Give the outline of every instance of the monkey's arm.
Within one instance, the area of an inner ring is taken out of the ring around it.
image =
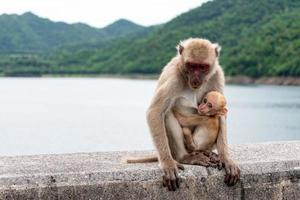
[[[225,165],[226,174],[224,182],[228,185],[232,185],[236,184],[240,176],[240,171],[237,165],[230,155],[227,140],[227,121],[225,116],[221,116],[220,118],[219,116],[219,126],[220,124],[217,140],[217,150],[221,160]],[[209,83],[210,87],[208,88],[207,92],[212,91],[217,91],[223,94],[224,94],[224,90],[225,80],[223,71],[219,65],[218,68],[214,76],[212,76]]]
[[[197,114],[183,114],[176,109],[173,109],[174,114],[176,118],[180,124],[180,125],[185,126],[196,126],[207,121],[207,117],[205,116],[201,116]]]
[[[221,116],[219,119],[220,127],[217,140],[217,148],[221,161],[224,162],[225,166],[226,174],[224,181],[227,185],[231,186],[236,184],[240,177],[240,170],[239,168],[233,159],[231,159],[229,152],[229,150],[227,140],[227,135],[226,118],[225,116]]]
[[[178,87],[178,80],[174,78],[174,79],[167,81],[159,86],[156,91],[155,95],[147,112],[147,121],[153,140],[155,146],[157,150],[159,162],[161,168],[164,172],[164,183],[168,186],[169,190],[176,190],[179,186],[178,168],[182,168],[183,166],[179,164],[173,159],[169,145],[166,131],[165,120],[166,113],[169,111],[174,104],[176,95],[180,92],[180,87]]]

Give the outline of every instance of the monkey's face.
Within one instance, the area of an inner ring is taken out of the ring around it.
[[[188,80],[188,84],[190,88],[195,89],[199,88],[202,84],[205,77],[208,73],[210,68],[210,65],[206,63],[202,63],[190,62],[189,61],[185,63],[185,66]]]
[[[180,43],[178,47],[177,47],[183,61],[182,70],[189,86],[191,89],[195,89],[199,88],[208,76],[213,69],[216,60],[218,56],[216,52],[216,45],[207,40],[201,39],[189,39]]]
[[[226,115],[227,112],[226,103],[225,97],[221,94],[217,92],[213,91],[214,92],[209,92],[203,99],[203,100],[198,107],[198,112],[200,115],[211,116],[219,116]]]

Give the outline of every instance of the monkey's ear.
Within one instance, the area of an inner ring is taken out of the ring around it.
[[[180,42],[177,46],[176,48],[179,54],[181,55],[184,49],[183,44],[182,46],[182,42]]]
[[[222,116],[226,115],[228,111],[227,107],[224,107],[224,108],[219,111],[218,111],[217,115]]]
[[[219,57],[221,50],[221,46],[217,43],[214,44],[214,45],[216,56]]]

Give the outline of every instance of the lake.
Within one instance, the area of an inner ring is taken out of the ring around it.
[[[146,122],[145,113],[153,94],[156,82],[152,80],[139,80],[104,78],[0,78],[0,155],[14,155],[83,152],[126,150],[144,150],[153,149],[152,143]],[[270,86],[249,86],[227,85],[225,92],[227,98],[229,111],[228,116],[228,138],[230,144],[235,144],[284,140],[300,140],[300,87]]]

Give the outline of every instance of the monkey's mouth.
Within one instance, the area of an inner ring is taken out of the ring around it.
[[[196,79],[192,79],[194,80],[189,81],[189,84],[192,89],[197,89],[201,86],[202,82],[203,81]]]

